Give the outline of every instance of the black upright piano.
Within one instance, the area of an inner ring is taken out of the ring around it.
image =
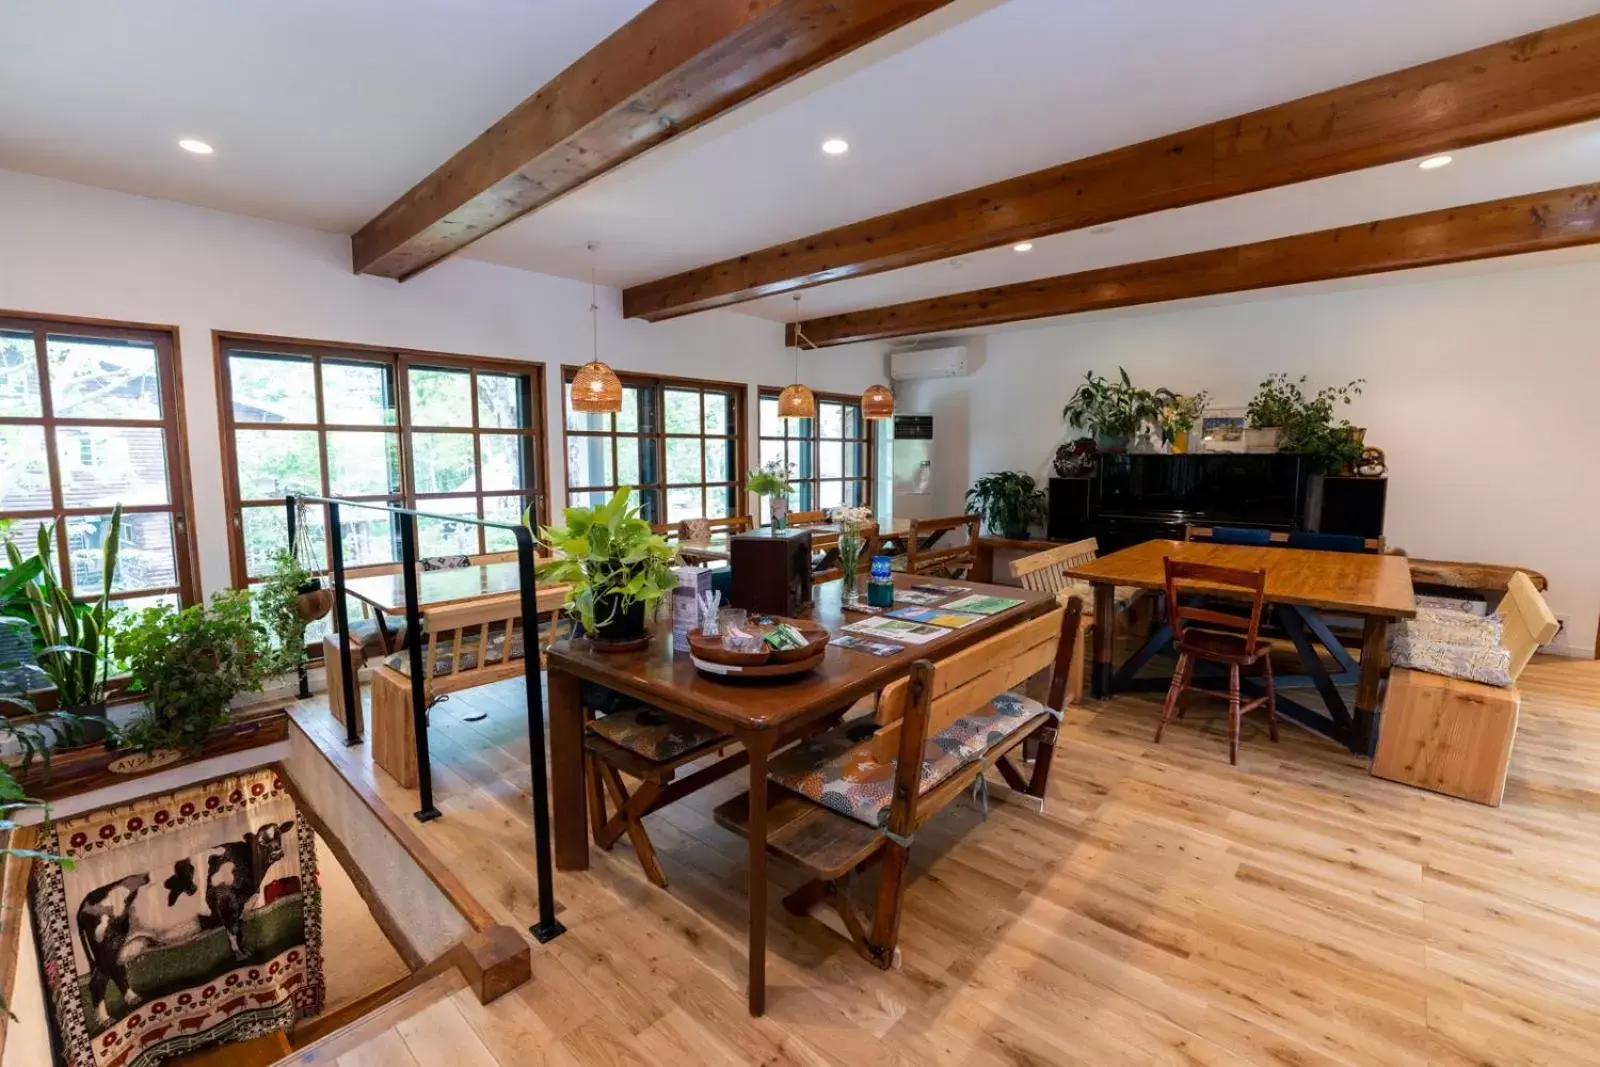
[[[1085,478],[1052,478],[1049,487],[1048,537],[1068,541],[1092,536],[1098,539],[1101,555],[1151,539],[1183,539],[1185,524],[1239,526],[1288,531],[1314,530],[1382,536],[1384,479],[1328,479],[1312,474],[1306,456],[1290,453],[1211,453],[1187,455],[1109,453],[1097,457],[1094,472]],[[1329,481],[1357,483],[1340,493],[1325,492]],[[1364,509],[1349,503],[1359,493]]]

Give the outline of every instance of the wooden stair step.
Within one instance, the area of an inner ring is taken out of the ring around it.
[[[305,1046],[299,1048],[277,1062],[284,1067],[332,1064],[342,1056],[377,1038],[406,1020],[467,986],[467,981],[458,968],[450,967],[407,990],[371,1012]]]
[[[882,847],[884,839],[879,831],[830,810],[799,794],[769,782],[767,804],[767,847],[770,852],[828,879],[839,879]],[[713,813],[716,821],[727,830],[749,837],[749,793],[745,792],[717,806]]]

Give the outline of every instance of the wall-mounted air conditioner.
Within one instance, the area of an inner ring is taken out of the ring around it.
[[[933,348],[915,349],[890,352],[890,378],[895,381],[963,377],[968,374],[968,349],[964,346],[948,346]]]

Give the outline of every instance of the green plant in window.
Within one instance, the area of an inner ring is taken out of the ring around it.
[[[165,604],[119,618],[114,632],[119,654],[127,660],[132,678],[130,691],[144,696],[146,709],[118,732],[119,746],[147,751],[168,747],[190,752],[200,750],[210,733],[229,720],[229,702],[240,693],[258,691],[275,666],[266,630],[254,617],[251,594],[244,589],[216,593],[208,604],[177,609]]]

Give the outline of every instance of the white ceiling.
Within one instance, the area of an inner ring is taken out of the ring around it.
[[[656,151],[480,241],[466,255],[547,273],[587,277],[586,241],[598,240],[601,281],[629,285],[938,196],[1349,82],[1600,11],[1600,0],[959,0],[943,11]],[[510,108],[647,4],[647,0],[142,0],[138,4],[0,0],[0,166],[340,232],[351,232]],[[1107,234],[1072,233],[1041,240],[1026,257],[1005,249],[809,290],[802,306],[812,316],[1600,179],[1600,129],[1577,127],[1458,153],[1455,165],[1426,174],[1404,164],[1119,223]],[[792,316],[792,301],[782,296],[742,307],[775,319]],[[216,155],[197,159],[174,146],[185,135],[213,143]],[[831,135],[851,141],[848,155],[826,158],[817,147]]]

